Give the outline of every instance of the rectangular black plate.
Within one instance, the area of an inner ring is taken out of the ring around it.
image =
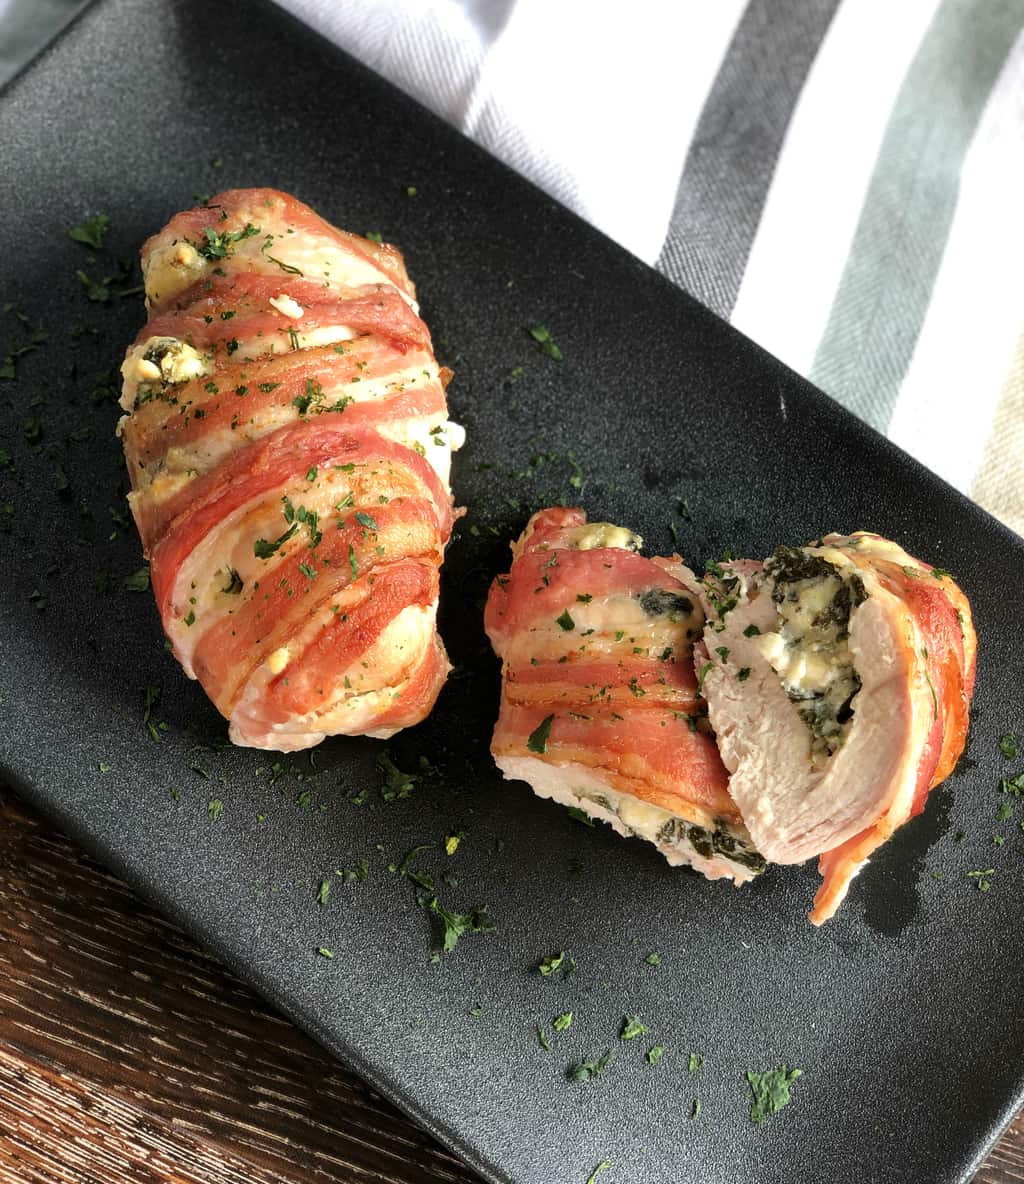
[[[111,0],[94,8],[0,99],[0,295],[45,324],[49,340],[18,360],[18,381],[0,384],[0,441],[13,457],[0,471],[0,764],[13,785],[213,949],[275,1003],[493,1180],[581,1184],[599,1160],[610,1159],[609,1182],[963,1181],[1020,1100],[1024,1058],[1018,904],[1024,885],[1023,837],[1016,819],[996,825],[1002,731],[1022,724],[1017,591],[1024,558],[1022,542],[647,268],[270,4]],[[102,276],[110,255],[128,256],[196,192],[255,184],[291,190],[345,228],[381,231],[405,251],[441,354],[458,371],[450,402],[469,434],[455,474],[457,498],[471,509],[449,550],[442,628],[459,668],[429,722],[390,745],[399,766],[436,765],[407,801],[352,803],[350,795],[378,782],[373,741],[332,741],[309,760],[284,760],[224,746],[225,726],[165,652],[152,599],[121,587],[141,562],[134,532],[113,520],[126,492],[112,401],[91,395],[143,320],[139,297],[90,304],[75,268]],[[691,562],[733,551],[758,556],[829,529],[875,528],[957,574],[975,605],[982,657],[971,745],[958,773],[862,874],[840,916],[819,932],[803,920],[817,879],[812,869],[774,870],[742,892],[669,869],[650,847],[586,827],[496,776],[487,754],[498,676],[481,628],[481,598],[530,509],[560,498],[641,530],[653,551],[671,551],[670,522]],[[440,888],[452,907],[489,903],[499,928],[430,964],[431,928],[410,881],[386,869],[421,842],[414,865],[458,878]],[[750,1124],[744,1071],[784,1063],[804,1069],[790,1107],[761,1128]],[[65,228],[98,211],[112,216],[111,248],[94,265]],[[566,1080],[566,1066],[609,1048],[616,1056],[603,1078],[584,1086]],[[314,902],[319,879],[366,856],[370,876]],[[574,977],[543,979],[532,967],[560,948],[576,957]],[[155,718],[169,725],[158,745],[142,723],[145,686],[163,687]],[[569,1009],[576,1021],[544,1052],[535,1026]],[[524,330],[547,323],[566,361],[545,358]],[[639,1014],[651,1035],[626,1044],[616,1038],[623,1014]],[[25,336],[11,313],[3,316],[8,349]],[[442,853],[443,835],[466,832],[456,855]],[[987,895],[967,871],[994,867]],[[643,1059],[653,1043],[667,1048],[656,1068]],[[573,488],[569,448],[582,468],[582,489]],[[707,1058],[698,1073],[686,1071],[690,1049]]]

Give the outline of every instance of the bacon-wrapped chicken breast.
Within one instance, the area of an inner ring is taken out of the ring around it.
[[[642,540],[622,527],[588,522],[582,510],[555,508],[535,514],[515,544],[510,572],[495,579],[486,604],[485,627],[503,666],[501,710],[491,746],[496,762],[507,777],[527,781],[537,794],[579,809],[621,833],[648,839],[673,864],[690,864],[709,878],[731,878],[739,885],[765,868],[727,790],[728,776],[709,731],[691,654],[705,621],[693,574],[678,560],[649,560],[637,554]]]
[[[919,561],[880,536],[863,532],[848,536],[830,535],[810,547],[781,547],[763,563],[740,561],[712,565],[703,590],[708,621],[695,661],[721,754],[731,774],[728,788],[759,850],[770,862],[793,864],[818,856],[823,881],[809,918],[818,925],[832,916],[867,858],[900,826],[922,810],[929,790],[950,774],[964,747],[975,671],[976,640],[968,600],[948,574]]]
[[[444,681],[449,665],[435,626],[439,568],[451,530],[450,459],[462,432],[447,419],[445,387],[449,374],[438,367],[400,254],[394,248],[336,229],[293,197],[268,189],[227,191],[176,217],[141,250],[149,320],[125,356],[121,429],[132,487],[129,500],[151,567],[152,585],[167,635],[186,673],[198,680],[229,723],[234,743],[285,751],[309,747],[334,734],[388,736],[425,718]]]

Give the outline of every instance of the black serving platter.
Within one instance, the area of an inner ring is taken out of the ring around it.
[[[600,1184],[965,1181],[1020,1100],[1024,1064],[1018,903],[1024,883],[1024,838],[1016,818],[996,823],[1000,777],[1020,769],[999,754],[999,735],[1023,724],[1016,593],[1024,558],[1021,541],[696,303],[356,63],[267,3],[112,0],[97,5],[0,97],[0,298],[17,306],[3,314],[2,355],[46,332],[0,387],[0,764],[10,783],[492,1181],[580,1184],[607,1158]],[[456,470],[457,500],[470,508],[449,550],[442,627],[458,668],[430,720],[387,746],[398,768],[418,774],[411,796],[382,800],[376,742],[337,740],[301,760],[230,748],[222,721],[166,654],[152,599],[123,586],[142,558],[124,515],[125,483],[108,377],[143,318],[139,296],[92,301],[76,270],[100,281],[196,193],[254,184],[290,190],[346,228],[379,231],[404,249],[442,358],[457,370],[450,401],[469,438]],[[982,652],[971,742],[958,772],[863,873],[839,917],[818,931],[803,920],[817,880],[813,868],[774,870],[741,892],[667,867],[650,847],[585,826],[496,776],[486,752],[498,681],[480,624],[484,590],[530,510],[559,499],[641,530],[653,552],[675,547],[697,564],[727,548],[751,556],[834,529],[875,528],[959,576],[975,607]],[[436,935],[408,877],[387,868],[420,843],[410,866],[431,872],[448,907],[488,904],[498,926],[431,962]],[[745,1070],[800,1066],[791,1106],[761,1127],[751,1124]],[[105,252],[69,241],[67,228],[100,211],[113,220]],[[585,1085],[567,1079],[566,1067],[609,1049],[615,1057],[602,1077]],[[541,977],[537,961],[562,949],[576,959],[575,975]],[[535,1029],[571,1009],[576,1020],[544,1050]],[[525,329],[547,324],[565,360],[546,358]],[[629,1043],[617,1038],[623,1015],[639,1015],[651,1033]],[[333,873],[366,858],[368,877],[348,883]],[[323,877],[334,881],[326,906],[313,899]],[[992,868],[988,893],[967,872]],[[147,722],[144,718],[147,687],[161,689]],[[644,1059],[653,1044],[667,1050],[656,1067]],[[464,833],[451,857],[442,841]]]

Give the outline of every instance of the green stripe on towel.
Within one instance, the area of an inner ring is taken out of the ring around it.
[[[992,87],[1024,21],[1024,0],[944,0],[924,37],[905,78],[887,127],[850,251],[810,376],[818,385],[880,431],[887,428],[925,316],[955,210],[962,164]],[[879,36],[884,36],[884,20],[880,21]]]

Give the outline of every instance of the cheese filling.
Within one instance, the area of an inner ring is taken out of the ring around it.
[[[626,528],[609,523],[595,522],[576,527],[566,533],[567,542],[570,547],[581,551],[605,548],[615,548],[638,552],[642,546],[642,538]]]
[[[611,787],[598,770],[574,764],[556,765],[531,757],[504,755],[495,758],[506,777],[527,781],[535,793],[608,824],[622,837],[636,837],[653,843],[672,866],[692,865],[710,878],[729,877],[740,883],[762,873],[767,865],[743,825],[717,819],[705,826]]]
[[[780,547],[763,568],[778,615],[778,630],[755,637],[755,645],[778,676],[783,687],[810,732],[810,758],[813,764],[823,764],[841,747],[847,736],[854,711],[853,701],[861,686],[849,645],[850,614],[868,597],[859,575],[806,550]]]

